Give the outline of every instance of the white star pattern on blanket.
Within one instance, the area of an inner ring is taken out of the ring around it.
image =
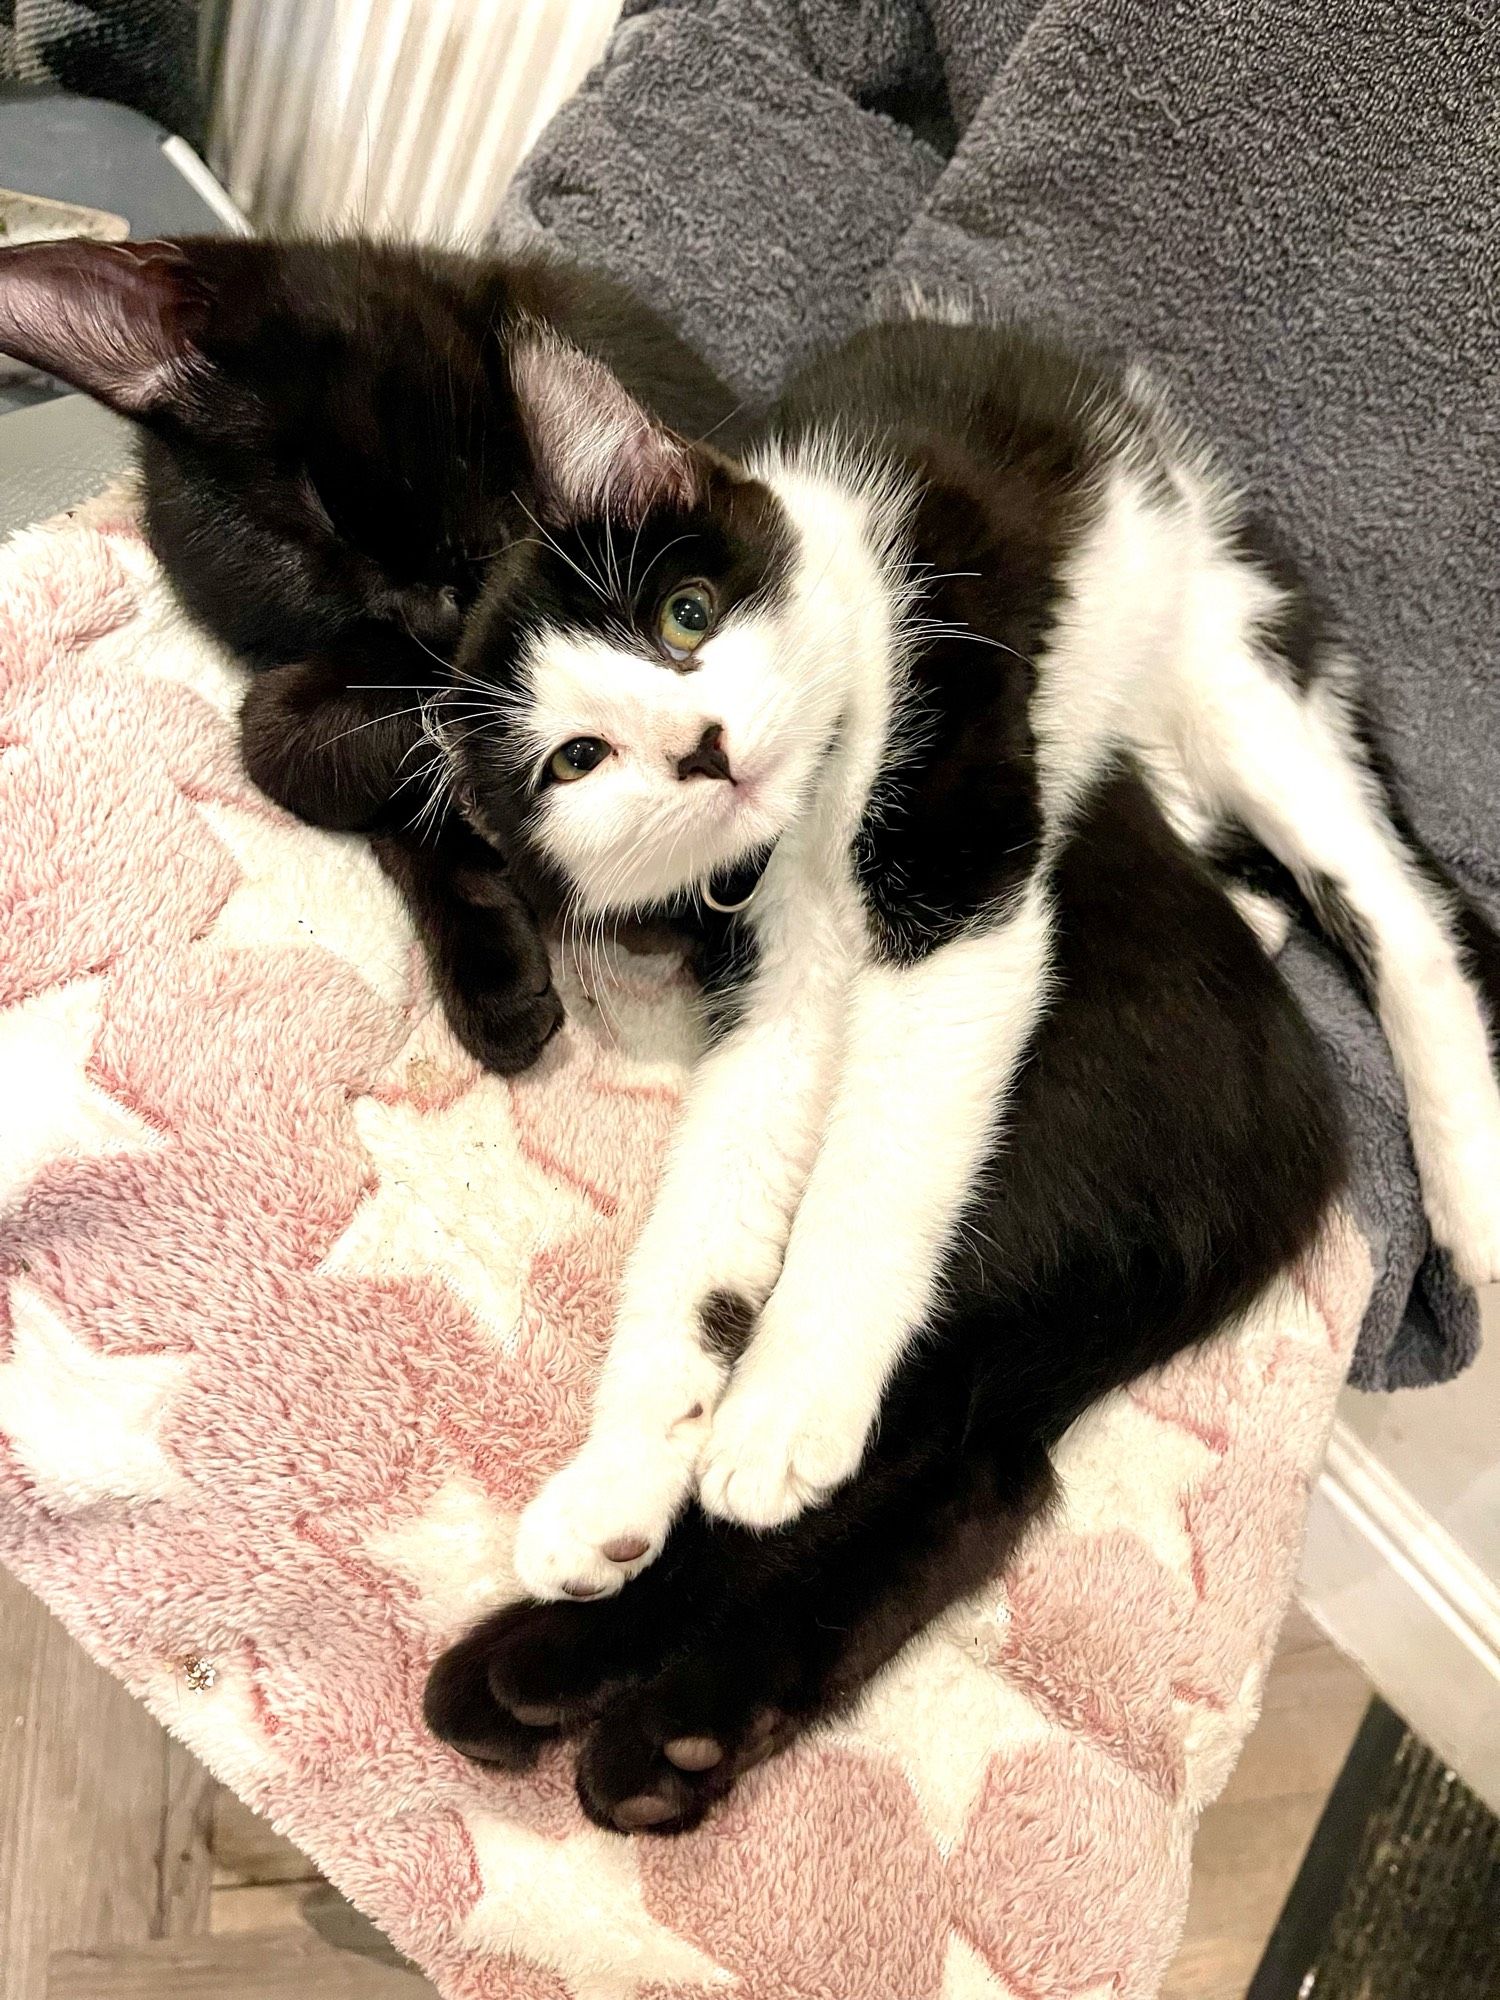
[[[158,1140],[150,1126],[89,1079],[87,1068],[99,1027],[105,981],[98,977],[77,979],[45,990],[0,1013],[0,1077],[5,1078],[5,1136],[0,1161],[0,1208],[21,1193],[42,1166],[60,1157],[86,1157],[157,1146]]]
[[[405,1101],[389,1103],[366,1097],[355,1111],[360,1135],[380,1170],[380,1188],[358,1212],[325,1263],[329,1270],[374,1273],[425,1268],[440,1272],[499,1344],[513,1346],[521,1308],[525,1253],[556,1215],[556,1198],[528,1173],[509,1114],[506,1086],[496,1078],[477,1079],[454,1103],[428,1111]]]
[[[522,1954],[566,1972],[577,2000],[634,2000],[641,1987],[675,1981],[721,1988],[732,1986],[729,1976],[671,1931],[654,1922],[644,1906],[631,1847],[612,1834],[590,1826],[562,1841],[542,1838],[491,1814],[474,1814],[468,1822],[485,1890],[465,1923],[467,1941]]]
[[[324,835],[309,841],[307,830],[265,803],[244,810],[224,803],[205,803],[199,808],[218,838],[229,849],[243,872],[243,882],[225,905],[214,931],[215,942],[261,949],[316,944],[351,965],[383,997],[402,1007],[411,997],[415,968],[409,930],[396,889],[372,867],[366,845],[352,836]]]
[[[16,1281],[10,1288],[12,1338],[10,1359],[0,1366],[0,1429],[41,1498],[57,1511],[74,1512],[111,1498],[138,1501],[179,1497],[185,1481],[157,1442],[159,1422],[182,1391],[192,1365],[186,1357],[168,1355],[106,1355],[76,1336],[53,1306],[30,1284]]]

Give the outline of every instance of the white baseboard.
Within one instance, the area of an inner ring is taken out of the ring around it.
[[[1305,1606],[1338,1646],[1363,1667],[1375,1688],[1489,1805],[1500,1813],[1500,1588],[1346,1426],[1335,1425],[1326,1464],[1313,1495],[1298,1592]]]

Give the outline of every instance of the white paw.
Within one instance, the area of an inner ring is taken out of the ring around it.
[[[1435,1241],[1449,1252],[1458,1275],[1471,1286],[1500,1283],[1500,1145],[1477,1138],[1446,1156],[1440,1171],[1423,1173],[1424,1202]]]
[[[1429,1216],[1435,1240],[1449,1252],[1458,1275],[1468,1284],[1475,1287],[1500,1283],[1500,1189],[1486,1198],[1476,1193],[1457,1200],[1429,1201]]]
[[[514,1560],[520,1583],[531,1596],[547,1601],[563,1598],[587,1599],[612,1594],[652,1562],[660,1552],[674,1518],[692,1488],[692,1440],[682,1437],[674,1446],[659,1438],[592,1442],[545,1485],[519,1518]]]
[[[715,1418],[699,1464],[699,1498],[708,1514],[751,1527],[770,1529],[791,1521],[853,1475],[863,1456],[870,1423],[862,1417],[748,1386],[729,1391]]]

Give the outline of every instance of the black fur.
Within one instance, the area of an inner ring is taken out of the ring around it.
[[[1090,517],[1097,450],[1075,411],[1105,378],[1087,364],[1014,332],[973,328],[882,326],[869,329],[797,380],[777,413],[782,431],[793,437],[834,405],[851,431],[878,434],[883,454],[920,483],[912,523],[921,593],[918,616],[931,630],[914,663],[905,727],[922,742],[922,758],[898,788],[884,789],[861,835],[857,865],[882,947],[896,961],[923,956],[955,936],[978,910],[1000,902],[1023,882],[1033,864],[1039,830],[1029,714],[1036,656],[1048,639],[1059,589],[1058,564]]]
[[[754,1332],[756,1316],[753,1306],[744,1298],[726,1290],[710,1294],[699,1307],[701,1334],[704,1345],[731,1363],[737,1360]]]
[[[758,962],[758,945],[753,931],[745,924],[705,908],[696,914],[696,936],[691,954],[692,969],[705,1001],[706,1031],[712,1041],[727,1033],[740,1019],[742,996]],[[739,900],[738,895],[729,892],[718,899],[729,905]]]
[[[646,403],[688,436],[730,435],[735,400],[664,322],[615,284],[552,260],[475,259],[368,243],[188,239],[164,244],[46,244],[0,252],[0,344],[128,413],[141,427],[148,535],[178,596],[205,630],[262,672],[245,699],[241,735],[248,772],[273,799],[316,825],[379,835],[377,851],[410,902],[453,1028],[481,1062],[504,1073],[528,1066],[562,1017],[555,994],[533,990],[543,958],[533,917],[497,855],[476,857],[477,843],[446,813],[434,839],[411,831],[425,794],[421,699],[436,690],[490,561],[532,527],[527,512],[534,481],[509,379],[508,344],[519,320],[545,321],[608,362]]]
[[[1371,985],[1377,965],[1370,929],[1349,902],[1341,885],[1331,876],[1321,872],[1309,878],[1305,885],[1305,898],[1319,925],[1345,955],[1365,985]]]
[[[1302,1014],[1207,866],[1172,833],[1137,771],[1124,759],[1100,780],[1048,867],[1056,915],[1055,994],[1020,1070],[997,1146],[955,1234],[936,1307],[891,1386],[859,1474],[821,1506],[773,1535],[750,1535],[688,1510],[658,1561],[609,1601],[503,1609],[437,1664],[427,1693],[430,1725],[471,1754],[515,1766],[558,1730],[581,1732],[577,1788],[600,1825],[671,1833],[693,1825],[745,1768],[858,1695],[872,1673],[936,1613],[1000,1567],[1052,1491],[1051,1446],[1099,1397],[1219,1330],[1309,1247],[1344,1174],[1344,1132],[1329,1072]],[[785,432],[831,421],[921,478],[914,552],[936,627],[912,664],[912,729],[923,747],[886,773],[857,849],[877,945],[898,958],[918,957],[1006,898],[1038,863],[1038,803],[1028,704],[1059,588],[1058,567],[1091,507],[1098,467],[1080,418],[1076,363],[1011,335],[906,327],[863,334],[793,390],[777,421]],[[504,603],[523,621],[546,587],[571,588],[543,551],[516,551],[512,572],[479,616],[466,662],[489,672],[483,634]],[[480,804],[524,840],[525,803],[506,805],[504,760],[466,764]],[[734,922],[715,931],[720,983],[734,990]],[[516,632],[504,627],[495,672],[514,656]],[[726,1314],[704,1301],[709,1338]]]

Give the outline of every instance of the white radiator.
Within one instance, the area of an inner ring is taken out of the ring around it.
[[[619,12],[619,0],[232,0],[217,81],[210,156],[233,197],[261,230],[361,228],[439,243],[470,240],[491,225],[502,190],[539,129],[598,56]]]

